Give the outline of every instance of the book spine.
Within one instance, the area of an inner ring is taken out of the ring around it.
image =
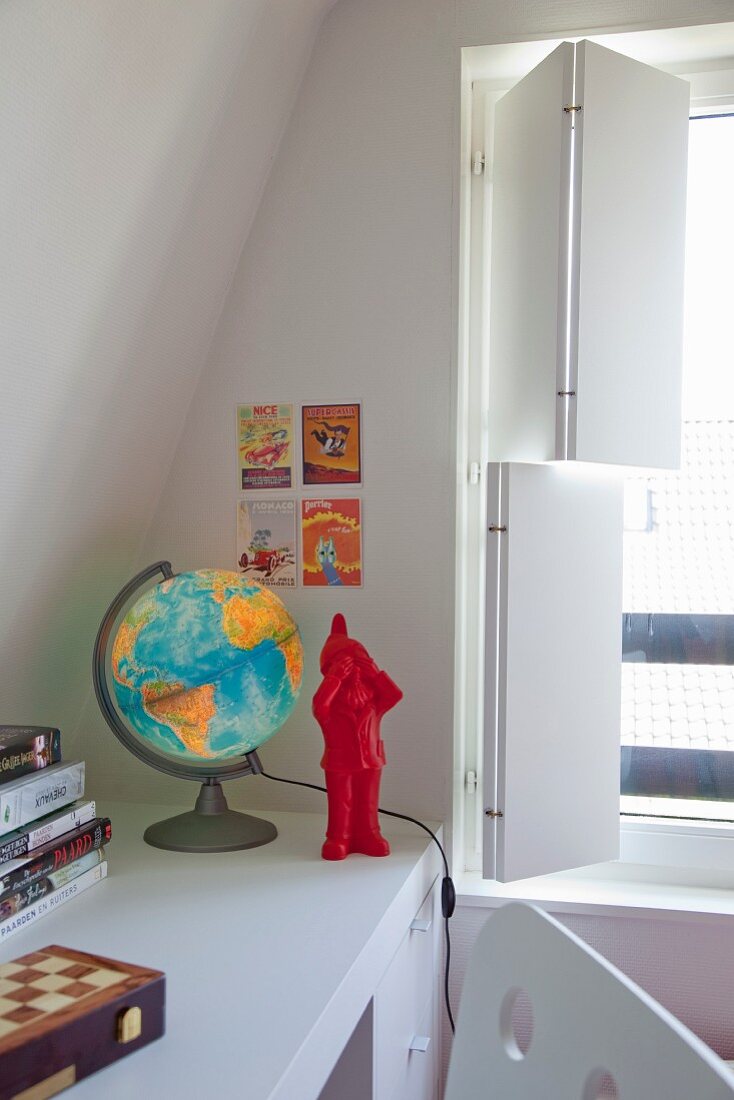
[[[9,743],[17,739],[19,740],[47,732],[54,732],[55,727],[50,727],[34,725],[24,725],[0,724],[0,740],[5,741]]]
[[[107,862],[104,860],[72,881],[30,905],[19,913],[0,922],[0,944],[22,928],[27,927],[65,903],[104,879],[107,874]]]
[[[97,819],[66,836],[46,848],[34,858],[0,876],[0,902],[6,895],[25,889],[42,880],[52,873],[67,865],[72,864],[88,853],[100,848],[111,840],[111,823],[109,819]]]
[[[106,859],[106,849],[102,847],[88,853],[76,862],[61,868],[48,876],[52,884],[54,890],[66,885]]]
[[[24,739],[13,739],[13,743],[9,744],[0,739],[0,783],[5,783],[22,776],[42,769],[61,760],[60,732],[56,730],[45,730],[33,735],[29,735]]]
[[[34,902],[38,901],[54,888],[47,877],[23,889],[5,896],[0,902],[0,921],[16,914]]]
[[[84,762],[79,762],[65,767],[56,766],[51,769],[45,769],[29,779],[23,780],[6,790],[0,784],[0,836],[32,822],[53,810],[67,805],[83,796],[85,771]]]
[[[17,866],[26,861],[23,857],[95,818],[96,812],[96,803],[92,800],[74,806],[66,813],[50,815],[36,824],[15,832],[0,842],[0,867],[12,861],[13,865]]]
[[[55,890],[57,886],[65,885],[79,877],[92,867],[98,860],[92,860],[84,859],[71,864],[64,869],[66,873],[62,876],[59,871],[54,875],[47,876],[4,896],[0,900],[0,921],[18,913],[28,906],[39,901],[45,896]],[[95,858],[96,852],[90,853]]]
[[[17,726],[0,724],[0,745],[8,748],[25,746],[36,738],[46,735],[50,736],[54,734],[60,735],[60,731],[54,727],[34,726]]]

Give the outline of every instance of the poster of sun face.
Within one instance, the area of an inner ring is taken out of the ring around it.
[[[296,500],[258,500],[240,500],[237,504],[237,557],[239,572],[268,587],[296,587]]]
[[[238,482],[240,490],[263,489],[287,489],[293,486],[293,407],[289,404],[244,404],[237,407]]]
[[[362,480],[361,461],[361,408],[359,404],[333,404],[329,405],[308,405],[302,407],[303,486],[334,484],[360,484]]]
[[[362,586],[362,556],[361,501],[357,498],[340,498],[336,499],[303,499],[301,504],[302,553],[303,586]]]

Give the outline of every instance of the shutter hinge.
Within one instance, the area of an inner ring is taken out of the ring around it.
[[[466,774],[465,780],[466,794],[472,795],[476,792],[478,781],[477,773],[473,770],[468,770]]]
[[[505,525],[493,524],[488,526],[488,531],[492,533],[503,533],[507,531],[507,527]]]
[[[502,818],[503,816],[503,811],[490,808],[485,809],[485,816],[493,819]]]
[[[481,176],[485,170],[486,160],[485,154],[481,150],[473,151],[472,158],[472,173],[476,176]]]
[[[576,105],[567,105],[563,107],[564,113],[570,113],[581,112],[583,109],[583,105],[580,104]]]
[[[481,475],[481,465],[477,462],[474,461],[469,463],[468,477],[470,485],[475,485],[479,484]]]

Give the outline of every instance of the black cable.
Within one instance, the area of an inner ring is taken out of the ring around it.
[[[429,835],[438,848],[443,861],[445,874],[442,881],[441,898],[442,913],[445,926],[446,954],[444,977],[444,995],[446,1010],[452,1032],[455,1033],[455,1024],[450,1002],[449,989],[451,949],[449,921],[454,912],[456,901],[455,888],[449,872],[449,866],[443,846],[431,829],[422,822],[410,816],[378,807],[378,813],[415,824]],[[327,787],[307,782],[277,777],[266,772],[260,764],[259,774],[268,779],[290,785],[296,785],[328,794]]]

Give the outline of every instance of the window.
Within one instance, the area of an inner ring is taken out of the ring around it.
[[[483,756],[484,661],[482,609],[484,605],[485,564],[481,544],[486,527],[486,485],[483,473],[485,461],[491,456],[488,427],[491,416],[486,366],[487,359],[490,274],[485,258],[492,197],[492,138],[496,103],[509,86],[551,52],[556,43],[535,43],[484,49],[482,77],[492,75],[484,84],[475,81],[477,66],[467,65],[467,87],[474,81],[475,103],[464,144],[466,163],[474,163],[476,175],[466,176],[466,192],[472,199],[464,204],[461,229],[463,262],[461,297],[464,309],[460,324],[460,360],[464,374],[459,386],[459,471],[469,475],[459,480],[459,523],[457,529],[457,664],[455,788],[457,810],[454,835],[455,853],[469,871],[481,866],[485,810],[492,805],[482,793],[482,782],[495,764]],[[622,672],[627,679],[663,672],[670,659],[677,629],[679,649],[683,632],[692,625],[664,620],[662,608],[624,602],[625,658]],[[664,68],[670,59],[669,71],[688,74],[692,67],[685,64],[685,30],[672,32],[647,32],[626,36],[610,35],[596,41]],[[654,542],[659,523],[659,486],[669,478],[635,475],[625,501],[626,555],[633,540]],[[713,114],[723,114],[734,89],[733,76],[709,55],[701,66],[702,76],[693,78],[693,103]],[[640,726],[635,729],[636,744],[627,744],[631,775],[641,772],[642,750],[663,747],[643,744]],[[729,674],[726,666],[705,663],[700,657],[703,628],[700,611],[696,616],[699,641],[688,649],[707,673]],[[723,653],[728,645],[728,623],[718,621],[707,652]],[[723,26],[725,42],[721,55],[734,54],[734,25]],[[690,674],[696,666],[692,663],[665,671],[670,676]],[[489,169],[489,178],[480,176],[482,150]],[[718,770],[719,790],[723,790],[724,770]],[[674,326],[681,311],[672,310],[670,321]],[[633,653],[644,654],[645,660],[629,661]],[[557,782],[558,771],[549,774],[549,782]],[[707,126],[708,119],[691,125]],[[682,761],[684,746],[677,746]],[[705,778],[707,768],[698,767]]]
[[[690,124],[684,362],[683,445],[680,471],[628,479],[626,487],[622,701],[622,811],[629,815],[734,821],[734,376],[731,346],[731,256],[734,252],[734,115],[720,111],[693,117]]]

